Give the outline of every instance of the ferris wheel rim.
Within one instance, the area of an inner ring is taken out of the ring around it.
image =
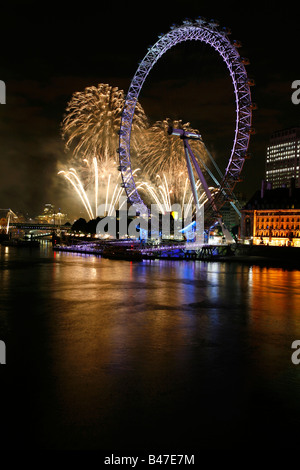
[[[217,23],[212,20],[208,22],[200,17],[195,20],[186,20],[180,25],[173,25],[168,33],[161,35],[156,43],[148,49],[147,53],[139,64],[136,72],[130,84],[123,108],[119,133],[119,146],[118,151],[120,164],[119,169],[122,175],[122,183],[130,203],[139,205],[147,209],[136,187],[131,166],[130,149],[131,130],[134,113],[140,92],[148,75],[158,60],[171,48],[185,41],[192,40],[198,40],[207,44],[217,51],[225,63],[230,74],[234,90],[236,106],[236,121],[233,145],[226,169],[214,199],[219,209],[225,202],[227,194],[231,194],[240,177],[247,154],[252,128],[252,104],[250,87],[253,83],[248,77],[245,67],[245,62],[238,52],[239,43],[235,40],[232,44],[228,38],[228,32],[226,28],[221,29]]]

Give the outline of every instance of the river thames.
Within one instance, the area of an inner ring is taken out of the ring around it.
[[[105,259],[97,256],[53,251],[50,244],[42,243],[40,248],[1,247],[0,338],[6,345],[6,364],[0,365],[2,423],[1,438],[3,449],[100,450],[125,453],[130,449],[141,451],[195,452],[204,449],[266,449],[295,448],[299,441],[300,423],[300,365],[293,364],[291,343],[300,338],[300,271],[235,263],[194,261],[147,261],[135,262]]]

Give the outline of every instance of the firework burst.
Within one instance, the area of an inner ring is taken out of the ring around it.
[[[124,92],[116,87],[113,87],[107,84],[99,84],[97,87],[93,86],[85,88],[84,92],[75,92],[68,104],[66,110],[61,127],[63,139],[66,141],[66,148],[73,151],[74,158],[80,157],[90,160],[95,157],[100,161],[108,161],[115,158],[118,144],[118,132],[120,128],[121,114],[125,100]],[[148,127],[148,121],[141,105],[137,103],[133,120],[132,129],[132,143],[133,149],[137,147],[141,132]]]
[[[96,86],[87,87],[81,92],[75,92],[67,105],[65,114],[61,126],[62,136],[66,144],[66,149],[72,151],[71,168],[60,172],[73,186],[85,207],[90,218],[96,216],[98,203],[104,200],[113,207],[122,193],[120,189],[121,176],[118,170],[116,150],[119,144],[119,135],[121,116],[125,100],[124,91],[106,84],[100,84]],[[141,172],[141,180],[136,182],[139,189],[147,193],[147,197],[158,203],[167,210],[174,203],[182,203],[190,193],[184,147],[181,139],[174,138],[167,133],[170,125],[175,128],[179,128],[199,134],[198,131],[191,128],[189,123],[184,123],[180,120],[174,121],[167,119],[157,122],[150,127],[143,108],[137,103],[132,123],[131,142],[131,163],[133,168],[139,167]],[[200,141],[191,141],[190,144],[195,155],[203,162],[207,160],[206,146]]]
[[[191,128],[189,123],[183,123],[181,120],[172,122],[169,118],[162,121],[158,121],[153,125],[144,131],[146,137],[140,142],[139,153],[139,163],[145,174],[154,182],[158,174],[168,178],[167,179],[172,196],[178,203],[185,189],[187,174],[187,169],[184,151],[184,147],[181,139],[171,137],[168,133],[168,129],[171,124],[175,128],[180,128],[184,130],[199,134],[199,131]],[[207,154],[205,146],[202,141],[190,141],[190,145],[195,154],[202,160],[207,160]]]

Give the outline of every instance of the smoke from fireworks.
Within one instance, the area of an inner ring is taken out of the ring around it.
[[[75,92],[72,97],[67,106],[65,115],[62,124],[62,136],[66,141],[66,148],[73,150],[74,157],[79,157],[91,160],[94,156],[100,161],[107,161],[116,157],[116,151],[118,144],[118,132],[120,128],[121,114],[124,104],[125,99],[124,92],[116,87],[101,83],[97,87],[93,86],[85,88],[84,92]],[[132,145],[134,149],[137,146],[139,138],[143,130],[148,127],[148,121],[141,105],[137,103],[135,110],[132,126]]]

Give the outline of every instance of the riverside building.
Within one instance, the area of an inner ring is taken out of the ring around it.
[[[245,242],[252,243],[256,245],[260,244],[278,246],[291,246],[300,247],[300,188],[296,188],[294,180],[291,180],[289,187],[284,187],[272,189],[263,181],[261,189],[255,193],[242,210],[241,225],[241,237]]]

